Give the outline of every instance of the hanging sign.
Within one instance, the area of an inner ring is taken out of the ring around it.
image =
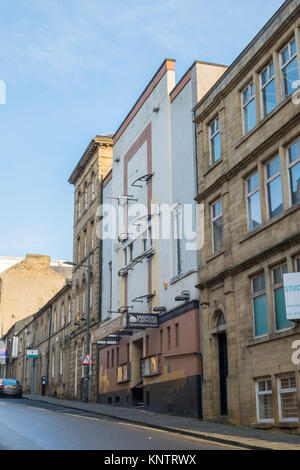
[[[135,329],[156,328],[158,327],[158,316],[157,314],[129,313],[127,315],[127,327],[130,328]]]
[[[18,356],[18,336],[14,336],[12,342],[12,358],[17,358]]]
[[[113,319],[106,321],[101,324],[97,330],[92,333],[92,342],[95,343],[101,340],[106,338],[108,336],[116,333],[125,329],[126,325],[126,314],[122,314],[117,317]]]

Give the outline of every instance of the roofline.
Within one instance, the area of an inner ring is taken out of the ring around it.
[[[116,131],[113,137],[113,143],[115,144],[121,136],[129,124],[138,112],[140,109],[167,71],[170,70],[175,71],[175,59],[166,58],[151,79],[144,90],[139,97],[119,127]]]
[[[106,146],[112,146],[112,138],[113,134],[109,134],[105,135],[97,135],[91,140],[83,154],[68,180],[69,184],[75,184],[85,167],[101,144],[103,144]]]
[[[32,321],[34,320],[46,310],[56,301],[59,296],[60,296],[66,291],[70,288],[72,288],[72,281],[67,281],[65,286],[61,289],[44,305],[35,313],[34,312]]]
[[[174,87],[169,94],[170,100],[170,102],[173,102],[174,100],[178,95],[181,91],[191,79],[191,72],[194,66],[195,66],[195,61],[190,68],[186,71],[179,81]]]
[[[230,73],[234,70],[237,65],[242,59],[253,47],[257,42],[260,37],[267,31],[274,22],[281,12],[285,10],[289,4],[290,4],[295,0],[286,0],[281,6],[268,21],[263,27],[254,37],[246,47],[237,57],[220,78],[209,90],[201,99],[196,105],[193,110],[195,112],[207,99],[222,83]]]
[[[112,167],[110,170],[104,178],[102,182],[104,188],[111,180],[112,178]]]
[[[170,102],[173,102],[175,99],[180,93],[186,85],[191,79],[192,75],[192,70],[197,64],[218,67],[227,69],[228,67],[227,65],[214,63],[213,62],[209,62],[198,60],[197,60],[193,62],[193,63],[185,73],[174,87],[169,94],[170,98]]]
[[[43,311],[47,310],[56,299],[71,287],[72,287],[72,281],[67,281],[65,286],[59,291],[44,305],[37,311],[39,312],[34,313],[23,319],[16,321],[2,338],[6,338],[9,334],[18,324],[19,323],[27,319],[28,317],[28,322],[24,324],[22,328],[18,331],[18,334],[37,318],[37,317],[43,313]]]
[[[32,315],[29,315],[23,319],[16,321],[10,328],[7,332],[7,333],[0,337],[2,340],[8,337],[13,331],[13,334],[16,327],[17,327],[19,323],[24,322],[25,322],[20,330],[17,331],[17,334],[25,328],[26,328],[28,324],[32,322],[34,317],[34,314],[30,314]]]

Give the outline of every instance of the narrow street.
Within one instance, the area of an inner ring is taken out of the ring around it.
[[[162,431],[153,430],[148,428],[98,417],[88,413],[72,410],[54,405],[35,402],[24,399],[0,398],[0,450],[142,450],[233,450],[233,447],[221,445],[200,440],[181,436]]]

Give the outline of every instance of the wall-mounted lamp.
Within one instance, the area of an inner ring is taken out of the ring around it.
[[[162,313],[160,312],[165,312],[167,309],[165,307],[161,306],[156,306],[158,307],[154,307],[153,310],[155,312]]]
[[[175,297],[175,301],[189,301],[190,297],[190,292],[188,291],[183,291],[182,290],[181,295]]]

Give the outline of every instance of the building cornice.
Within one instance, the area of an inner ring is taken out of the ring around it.
[[[219,190],[221,185],[229,181],[236,175],[241,171],[246,168],[248,164],[255,160],[264,151],[269,148],[272,142],[280,138],[285,135],[299,123],[300,115],[300,111],[291,118],[288,122],[283,125],[272,134],[266,139],[244,158],[214,181],[211,185],[197,195],[195,199],[198,203],[205,201],[214,191]],[[247,139],[251,137],[255,132],[265,124],[266,120],[270,120],[270,116],[257,125],[253,130],[247,137]],[[292,99],[289,97],[285,103],[284,101],[284,105],[288,103]],[[282,108],[278,108],[277,112]],[[239,146],[240,144],[236,145]]]
[[[107,135],[100,136],[95,136],[91,141],[82,156],[72,173],[68,180],[69,184],[75,184],[85,168],[88,163],[98,150],[99,148],[104,147],[113,147],[112,134]]]
[[[66,285],[51,298],[44,306],[42,306],[40,310],[34,314],[33,315],[33,321],[46,311],[52,306],[52,304],[56,302],[59,298],[67,293],[67,291],[72,289],[72,281],[67,281]]]
[[[249,258],[233,266],[230,266],[225,269],[217,274],[207,279],[202,280],[200,283],[194,286],[201,290],[211,287],[223,281],[230,276],[234,276],[252,267],[256,266],[263,260],[267,258],[271,255],[275,254],[281,251],[288,247],[300,244],[300,232],[297,232],[292,235],[284,240],[264,250],[256,255]]]
[[[215,107],[242,79],[254,66],[263,54],[265,54],[284,32],[295,20],[300,11],[299,0],[287,0],[277,11],[260,31],[223,74],[221,78],[217,81],[197,104],[194,109],[195,114],[199,113],[196,117],[194,122],[197,123],[210,114]],[[203,111],[199,110],[203,105]],[[272,32],[273,27],[277,28]]]

